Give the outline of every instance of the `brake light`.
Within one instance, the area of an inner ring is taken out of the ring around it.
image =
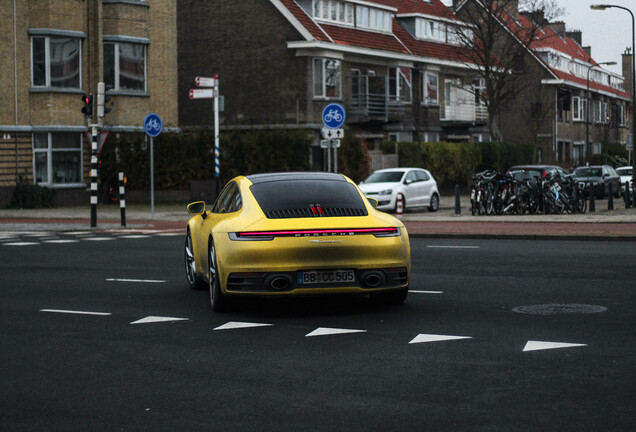
[[[342,236],[367,235],[373,235],[377,237],[385,237],[400,236],[401,230],[396,227],[388,227],[384,228],[362,228],[340,229],[321,229],[299,230],[262,231],[257,231],[230,233],[231,240],[272,240],[276,237],[319,237]]]

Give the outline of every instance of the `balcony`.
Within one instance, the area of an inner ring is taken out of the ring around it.
[[[347,109],[347,120],[356,123],[375,121],[383,122],[404,121],[404,116],[409,114],[412,109],[411,94],[401,96],[390,93],[390,80],[388,76],[379,76],[357,75],[352,77],[348,77],[347,81],[350,85],[348,89],[345,93],[345,102]]]

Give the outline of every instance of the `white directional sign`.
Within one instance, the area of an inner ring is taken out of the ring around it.
[[[197,76],[195,79],[196,86],[199,87],[215,87],[215,79],[210,77],[201,77]]]
[[[204,99],[213,98],[214,96],[214,89],[192,89],[189,91],[189,95],[190,99]]]
[[[337,139],[326,139],[324,140],[320,140],[320,147],[324,149],[333,148],[340,148],[341,144],[341,140]]]
[[[321,129],[321,133],[324,139],[330,139],[343,138],[344,136],[344,129],[340,128],[335,129],[324,127]]]

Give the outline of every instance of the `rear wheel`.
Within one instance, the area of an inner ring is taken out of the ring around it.
[[[439,206],[439,197],[437,194],[433,194],[431,197],[428,209],[431,212],[435,212],[438,210]]]
[[[228,309],[228,298],[221,292],[216,256],[216,252],[213,240],[210,240],[209,245],[208,261],[209,267],[209,278],[208,276],[209,286],[210,302],[212,309],[216,312],[222,312]]]
[[[205,283],[198,278],[196,270],[196,265],[194,257],[194,251],[192,243],[192,238],[189,229],[186,234],[184,251],[185,271],[188,284],[192,289],[201,289],[205,288]]]

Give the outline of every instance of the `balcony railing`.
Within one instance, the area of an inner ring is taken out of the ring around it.
[[[399,100],[397,96],[390,94],[389,76],[378,76],[358,75],[349,78],[350,90],[346,99],[347,109],[348,113],[351,117],[356,118],[360,121],[382,121],[386,122],[401,118],[406,112],[411,105],[411,100]]]

